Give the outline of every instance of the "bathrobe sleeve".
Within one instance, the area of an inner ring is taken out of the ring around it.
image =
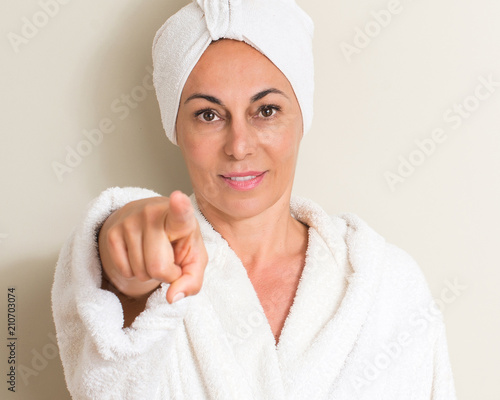
[[[166,300],[167,284],[163,284],[149,298],[145,309],[129,328],[123,329],[123,312],[121,304],[116,295],[101,288],[101,267],[96,238],[99,227],[112,212],[131,201],[159,195],[151,191],[135,188],[111,188],[102,193],[91,205],[82,223],[74,231],[62,249],[57,263],[52,293],[52,305],[58,343],[68,389],[74,399],[105,399],[156,398],[163,366],[172,350],[175,334],[182,322],[189,300],[170,304]],[[147,375],[138,373],[142,370],[153,371]]]
[[[444,322],[441,322],[434,348],[434,364],[433,383],[432,400],[452,400],[456,399],[456,396],[452,371],[450,363]]]
[[[387,276],[391,276],[387,281],[384,290],[392,295],[388,299],[400,299],[397,303],[393,317],[399,321],[397,325],[401,332],[408,332],[410,345],[404,348],[407,357],[402,359],[410,369],[400,365],[396,367],[401,369],[402,373],[407,374],[407,388],[413,388],[414,392],[419,394],[414,398],[434,400],[456,400],[454,381],[449,357],[444,318],[441,310],[433,297],[422,270],[414,259],[406,252],[392,245],[388,245],[389,258],[393,261],[387,272]],[[396,377],[397,371],[391,371]],[[394,288],[393,293],[389,287]],[[384,307],[389,307],[386,303]]]
[[[394,287],[393,299],[400,298],[399,311],[394,314],[401,321],[400,326],[404,332],[408,332],[416,347],[409,346],[407,364],[417,366],[416,374],[408,374],[410,388],[414,380],[415,392],[419,393],[420,398],[434,400],[456,400],[454,380],[449,357],[444,317],[430,290],[423,272],[414,258],[404,251],[392,245],[388,245],[390,257],[395,261],[388,272],[392,277],[389,281],[389,285]]]

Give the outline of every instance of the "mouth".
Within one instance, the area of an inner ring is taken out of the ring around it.
[[[249,175],[251,176],[234,177],[226,177],[229,179],[233,181],[247,181],[253,179],[254,179],[258,176],[256,175]]]
[[[226,183],[230,188],[240,191],[246,191],[251,190],[257,187],[263,181],[267,171],[247,171],[249,172],[237,173],[233,173],[221,175],[220,176]]]

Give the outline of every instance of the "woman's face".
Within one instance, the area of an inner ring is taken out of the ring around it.
[[[177,139],[185,160],[199,206],[206,216],[214,214],[235,219],[249,218],[261,213],[277,204],[288,205],[303,127],[301,111],[290,83],[277,67],[259,52],[243,42],[231,40],[220,40],[210,45],[189,76],[182,93],[176,125]]]

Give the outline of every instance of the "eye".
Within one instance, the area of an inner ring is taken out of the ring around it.
[[[204,122],[212,122],[216,121],[220,119],[216,113],[213,110],[209,109],[205,109],[199,111],[195,114],[197,118],[201,119]]]
[[[265,118],[269,118],[274,116],[281,108],[279,106],[273,105],[266,105],[259,108],[259,115]]]

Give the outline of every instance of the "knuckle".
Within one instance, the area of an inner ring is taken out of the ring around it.
[[[116,263],[115,265],[117,270],[119,274],[125,278],[129,279],[133,278],[133,273],[130,268],[122,263]]]
[[[148,203],[143,206],[143,208],[141,212],[141,216],[145,221],[149,223],[153,223],[157,221],[161,217],[164,212],[164,210],[161,203]]]
[[[156,279],[163,277],[165,274],[165,268],[163,263],[158,260],[159,261],[154,261],[149,264],[147,268],[150,276]]]
[[[107,232],[106,237],[106,242],[109,247],[113,249],[117,249],[120,245],[121,244],[121,240],[122,234],[121,236],[121,231],[115,227],[111,227]]]
[[[135,278],[139,280],[141,282],[145,282],[150,280],[151,278],[146,272],[141,270],[142,271],[138,271],[135,275]]]
[[[124,235],[130,235],[134,233],[138,230],[138,224],[134,217],[129,217],[122,222],[123,232]]]

